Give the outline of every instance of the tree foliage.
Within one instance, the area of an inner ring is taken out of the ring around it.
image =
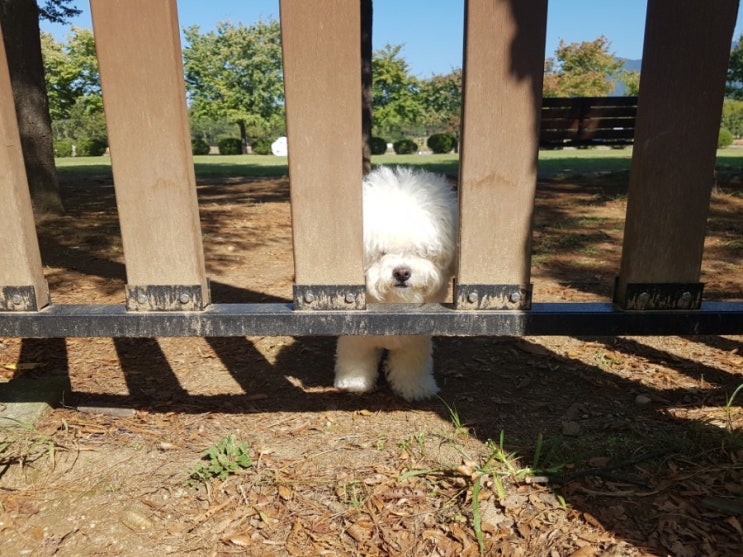
[[[102,111],[102,101],[98,65],[93,34],[90,30],[73,26],[66,43],[57,42],[50,33],[42,33],[41,37],[47,87],[51,115],[54,120],[63,120],[70,117],[70,113],[76,105],[83,105],[88,112]]]
[[[743,100],[733,99],[725,99],[723,105],[721,125],[726,128],[737,138],[743,137]]]
[[[38,6],[40,17],[49,21],[57,23],[65,23],[71,18],[80,14],[82,10],[70,5],[74,0],[45,0],[44,4]]]
[[[254,138],[262,137],[283,121],[283,88],[280,31],[278,22],[271,20],[266,22],[260,21],[248,27],[224,22],[217,24],[216,30],[202,34],[197,26],[186,28],[184,32],[187,45],[184,50],[186,86],[191,105],[191,112],[194,117],[229,121],[238,124],[244,147]]]
[[[57,41],[51,35],[43,32],[41,36],[50,113],[52,117],[55,139],[69,138],[78,141],[89,140],[104,141],[107,135],[104,115],[94,37],[90,30],[73,26],[65,44]]]
[[[731,52],[727,73],[726,92],[726,97],[734,99],[743,100],[743,35],[740,35]]]
[[[427,79],[422,81],[420,85],[420,92],[424,110],[423,115],[423,123],[429,131],[442,131],[458,136],[461,122],[462,94],[462,69],[457,69],[446,75],[434,75]]]
[[[619,60],[609,51],[610,43],[606,37],[601,36],[593,41],[588,41],[567,44],[561,40],[553,58],[548,58],[545,62],[544,87],[544,96],[551,97],[558,96],[562,97],[581,96],[607,96],[614,90],[614,82],[626,76],[627,72],[623,68],[623,63]]]
[[[388,45],[383,48],[374,52],[372,62],[373,90],[373,109],[374,127],[376,135],[399,135],[404,127],[418,124],[423,114],[423,108],[419,94],[420,86],[420,81],[410,74],[409,66],[401,54],[402,45]]]

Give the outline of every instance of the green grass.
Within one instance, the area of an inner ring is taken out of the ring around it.
[[[619,149],[572,149],[539,151],[538,170],[540,176],[561,177],[570,177],[607,172],[629,172],[632,153],[632,148]],[[239,155],[235,156],[206,155],[193,157],[197,178],[258,177],[288,176],[287,158],[268,155]],[[441,155],[384,155],[372,157],[373,165],[401,165],[421,167],[434,172],[456,175],[459,169],[458,154]],[[84,178],[111,179],[110,157],[102,156],[57,159],[58,172],[62,178]],[[743,168],[743,149],[718,149],[716,165],[720,168]]]

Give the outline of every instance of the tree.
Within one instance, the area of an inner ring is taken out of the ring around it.
[[[238,125],[244,149],[254,139],[267,135],[283,118],[283,83],[279,24],[275,21],[260,21],[248,27],[224,22],[218,23],[215,31],[200,34],[198,26],[187,27],[184,32],[187,45],[184,50],[185,78],[193,116],[211,118],[215,120],[227,120]]]
[[[51,122],[45,85],[39,25],[39,17],[44,17],[53,21],[61,21],[80,12],[68,6],[71,0],[46,0],[41,9],[34,0],[0,0],[0,23],[8,61],[26,171],[30,192],[36,215],[53,214],[62,214],[64,210],[61,200],[55,164]]]
[[[374,128],[389,133],[396,133],[400,134],[403,127],[418,125],[423,114],[423,108],[419,94],[420,83],[415,77],[410,75],[409,65],[401,55],[402,45],[393,46],[388,44],[383,49],[375,51],[372,62],[373,72],[373,88]]]
[[[743,35],[740,35],[731,52],[727,74],[726,91],[726,97],[734,99],[743,100]]]
[[[559,96],[563,97],[578,96],[605,96],[610,94],[614,88],[614,82],[626,73],[623,69],[623,63],[619,60],[609,51],[610,43],[606,37],[602,36],[592,41],[587,41],[567,44],[561,40],[555,54],[555,58],[548,58],[545,62],[544,87],[544,96]]]
[[[91,30],[73,27],[66,44],[56,42],[51,35],[43,32],[41,36],[50,112],[52,119],[55,139],[67,138],[79,141],[87,139],[105,141],[107,136],[94,38]]]
[[[434,131],[443,131],[458,136],[461,122],[462,92],[462,69],[457,69],[446,75],[434,75],[429,79],[420,81],[420,91],[423,107],[423,124],[427,127],[429,132]]]

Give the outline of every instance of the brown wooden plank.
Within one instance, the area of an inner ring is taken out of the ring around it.
[[[649,0],[647,15],[640,91],[621,267],[615,299],[623,304],[628,284],[695,283],[699,282],[706,222],[713,179],[717,141],[728,59],[738,5],[738,0],[718,0],[701,8],[696,0],[678,0],[674,2]]]
[[[179,29],[175,0],[92,0],[91,4],[118,209],[120,219],[129,288],[153,286],[194,286],[204,305],[209,298],[203,253],[186,102]],[[142,309],[161,309],[148,302]]]
[[[360,4],[343,0],[282,0],[280,5],[283,47],[292,213],[294,234],[295,281],[299,285],[364,285],[362,256],[361,199],[362,165],[360,35]]]
[[[460,175],[460,257],[457,278],[457,307],[513,307],[509,302],[483,306],[482,298],[472,301],[461,295],[474,285],[513,285],[526,288],[530,281],[530,261],[531,229],[537,162],[547,7],[546,0],[470,0],[466,3],[463,126]]]
[[[606,97],[545,97],[542,102],[544,107],[550,107],[573,106],[577,104],[586,104],[590,106],[636,106],[639,98],[635,96],[608,96]]]
[[[0,240],[2,244],[0,251],[0,310],[26,310],[39,309],[49,303],[49,296],[47,284],[44,278],[30,195],[16,116],[4,43],[0,39],[0,136],[2,140],[0,147]]]

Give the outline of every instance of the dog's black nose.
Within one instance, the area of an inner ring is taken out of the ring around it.
[[[394,268],[392,272],[394,278],[400,283],[404,283],[410,279],[412,272],[410,268],[406,265],[401,265]]]

